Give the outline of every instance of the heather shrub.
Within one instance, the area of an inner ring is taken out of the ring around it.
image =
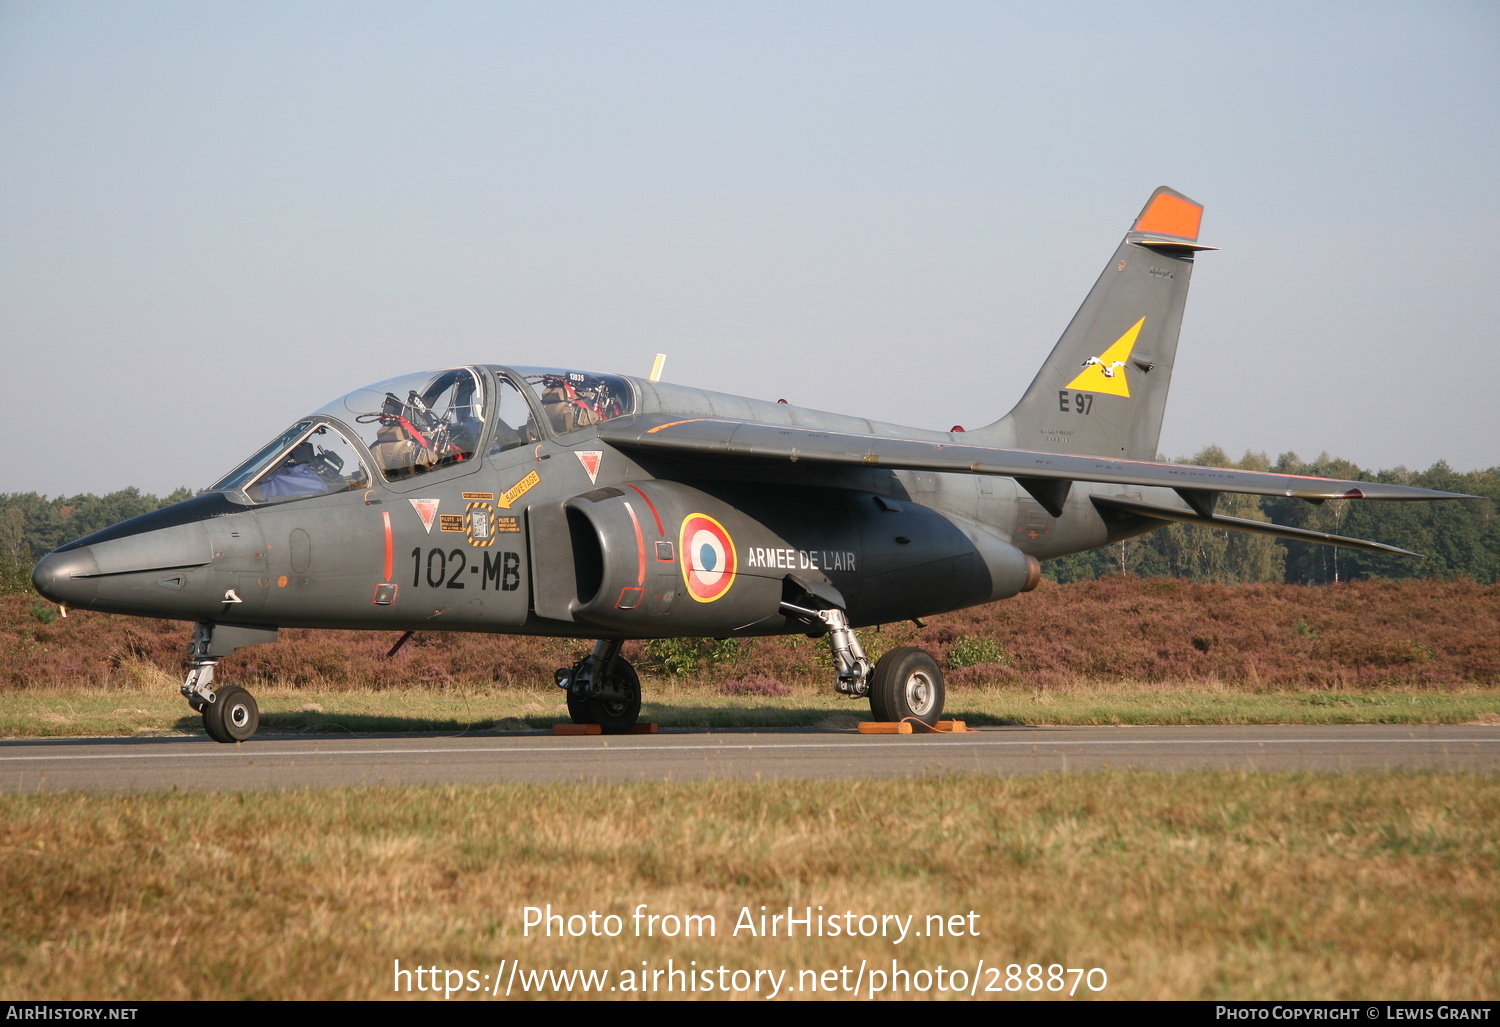
[[[872,660],[900,645],[921,646],[946,667],[951,688],[1006,685],[1040,690],[1073,687],[1078,681],[1204,683],[1244,689],[1446,688],[1500,683],[1500,587],[1465,581],[1366,581],[1330,586],[1164,582],[1116,576],[1064,585],[1046,582],[1033,592],[994,604],[932,617],[921,629],[908,621],[860,630],[860,638]],[[388,655],[400,633],[284,629],[275,643],[242,649],[221,663],[220,678],[250,687],[269,683],[338,688],[551,687],[554,669],[586,655],[590,641],[471,633],[418,632],[393,655]],[[140,687],[152,679],[181,681],[191,624],[72,610],[46,624],[31,609],[35,596],[0,595],[0,688]],[[671,639],[628,642],[623,653],[645,675],[764,677],[787,685],[831,687],[833,675],[827,640],[796,635],[735,640]]]
[[[945,682],[948,688],[955,689],[995,687],[1017,687],[1027,684],[1012,668],[994,662],[983,662],[960,667],[945,674]]]
[[[725,681],[720,689],[723,694],[729,696],[753,696],[782,697],[792,694],[792,689],[777,679],[760,674],[754,673]]]
[[[759,637],[741,640],[735,666],[745,668],[753,668],[758,672],[783,681],[813,682],[832,681],[831,661],[827,661],[828,645],[826,639],[810,639],[800,635]]]

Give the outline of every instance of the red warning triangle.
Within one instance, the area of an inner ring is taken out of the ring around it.
[[[427,533],[430,533],[438,511],[440,500],[436,499],[418,499],[414,498],[409,501],[421,519]]]
[[[592,484],[596,483],[597,474],[602,460],[603,451],[574,451],[588,475]]]

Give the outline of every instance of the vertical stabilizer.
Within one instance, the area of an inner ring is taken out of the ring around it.
[[[1195,253],[1210,248],[1197,244],[1202,206],[1170,188],[1160,187],[1152,195],[1016,408],[999,421],[973,434],[994,436],[995,444],[1040,451],[1154,460]]]

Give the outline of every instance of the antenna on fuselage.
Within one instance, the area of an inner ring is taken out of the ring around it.
[[[666,357],[664,353],[657,353],[648,378],[649,382],[656,382],[660,380]]]

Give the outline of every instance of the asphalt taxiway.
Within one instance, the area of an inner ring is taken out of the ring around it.
[[[1225,726],[1150,727],[998,727],[952,735],[874,736],[814,730],[746,731],[676,731],[654,735],[565,737],[538,734],[304,736],[264,734],[244,744],[224,745],[200,737],[18,740],[0,743],[0,791],[270,790],[351,786],[514,782],[812,778],[847,779],[954,773],[1028,774],[1118,768],[1177,771],[1213,768],[1250,771],[1316,770],[1354,772],[1404,769],[1500,773],[1500,725]]]

